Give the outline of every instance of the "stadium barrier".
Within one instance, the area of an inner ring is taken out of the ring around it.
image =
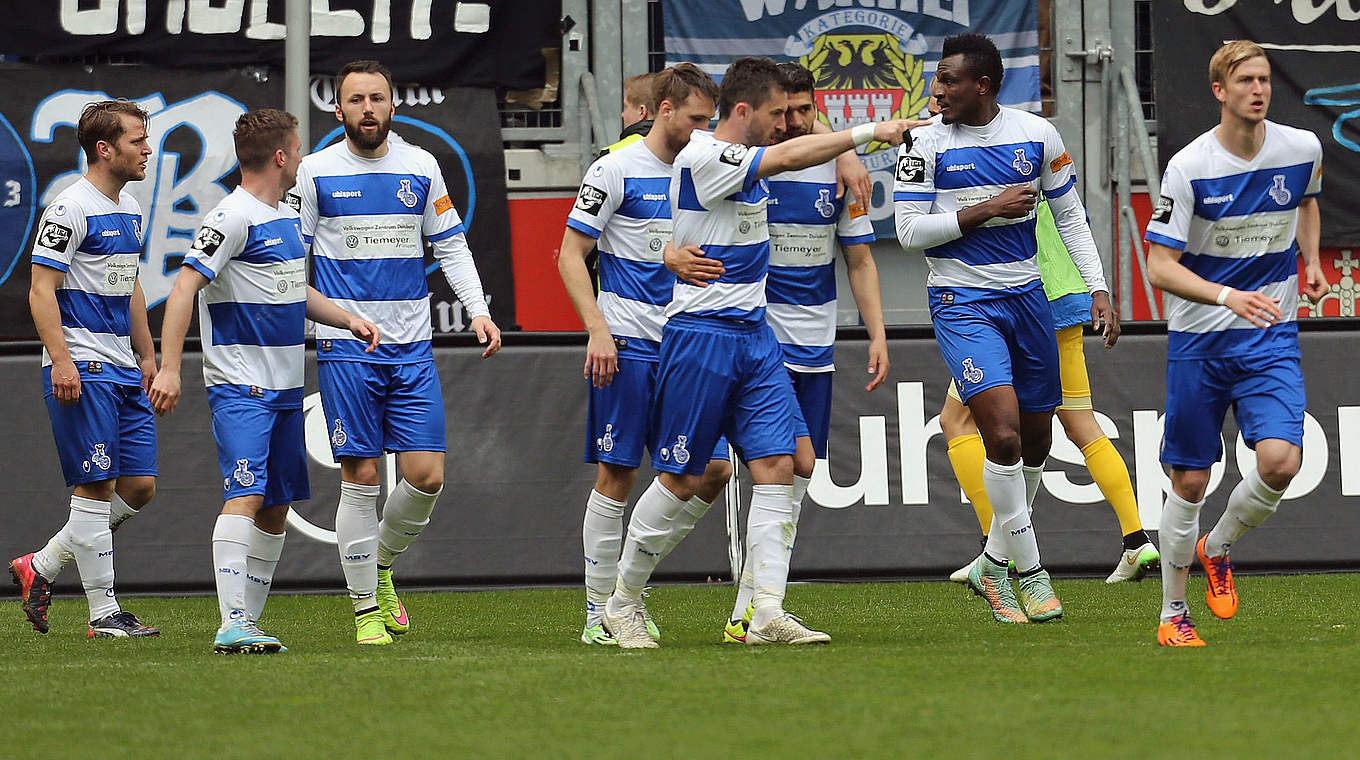
[[[436,351],[449,421],[446,485],[430,526],[401,560],[399,574],[405,586],[569,581],[581,577],[581,518],[594,469],[582,463],[585,404],[582,334],[510,334],[502,354],[483,362],[469,336],[440,336]],[[888,342],[893,367],[887,384],[872,393],[864,392],[866,344],[862,330],[843,330],[839,344],[829,466],[821,464],[803,511],[792,571],[796,577],[938,576],[971,558],[977,549],[977,524],[952,477],[936,417],[943,400],[946,375],[929,328],[893,328]],[[1360,568],[1360,513],[1353,499],[1360,495],[1360,387],[1352,379],[1353,321],[1304,320],[1301,337],[1309,399],[1303,467],[1276,516],[1242,540],[1235,558],[1243,569]],[[183,372],[185,395],[178,410],[160,421],[160,478],[156,500],[117,534],[119,585],[126,590],[211,588],[210,534],[223,494],[197,354],[189,354]],[[63,522],[67,503],[41,395],[37,350],[31,346],[7,346],[0,360],[0,416],[8,427],[2,446],[7,497],[0,501],[0,557],[35,550]],[[1086,347],[1098,416],[1130,467],[1146,527],[1155,529],[1166,478],[1158,464],[1166,339],[1163,325],[1132,325],[1112,352],[1088,336]],[[1059,571],[1104,574],[1121,550],[1116,519],[1085,471],[1079,453],[1055,427],[1054,446],[1034,515],[1046,564]],[[343,585],[331,533],[340,477],[329,457],[329,429],[314,395],[308,396],[307,425],[313,499],[296,505],[276,583],[281,587],[337,587]],[[726,529],[720,504],[660,568],[659,578],[694,580],[729,578]],[[1217,518],[1241,469],[1253,460],[1228,423],[1224,463],[1216,467],[1202,525]],[[309,395],[316,387],[314,365],[308,368]],[[638,488],[652,475],[644,466]]]

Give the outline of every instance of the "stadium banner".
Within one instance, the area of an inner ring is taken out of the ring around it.
[[[120,66],[79,67],[0,63],[0,74],[8,84],[0,98],[0,340],[37,339],[28,308],[29,258],[37,217],[56,194],[78,179],[87,162],[75,139],[75,127],[85,104],[112,96],[136,100],[149,114],[150,155],[146,179],[126,186],[142,205],[144,253],[139,274],[151,311],[153,333],[159,336],[160,305],[168,294],[201,219],[239,182],[232,133],[237,117],[251,108],[280,107],[284,100],[281,78],[261,78],[242,70],[191,72]],[[457,209],[463,217],[494,319],[504,328],[516,324],[503,155],[493,91],[482,89],[401,88],[392,132],[432,152],[438,159]],[[343,140],[343,129],[334,118],[332,77],[313,78],[310,150]],[[466,313],[430,256],[428,273],[434,332],[457,332],[467,328]]]
[[[585,344],[512,344],[489,361],[465,337],[466,346],[435,348],[448,418],[446,484],[430,525],[400,560],[399,576],[406,585],[571,581],[582,576],[580,525],[595,469],[582,463],[586,387],[580,373]],[[923,330],[918,337],[889,339],[892,370],[888,384],[871,393],[864,390],[865,341],[847,339],[838,344],[829,466],[820,462],[803,510],[792,567],[795,577],[943,576],[978,553],[979,526],[953,478],[937,420],[947,378],[933,339]],[[1334,380],[1350,376],[1352,333],[1305,327],[1301,339],[1309,400],[1302,467],[1275,517],[1237,543],[1234,559],[1242,569],[1360,568],[1360,436],[1360,385]],[[223,493],[197,355],[188,355],[183,371],[185,394],[177,411],[159,420],[160,472],[157,499],[117,534],[119,584],[125,588],[211,588],[210,535]],[[68,504],[43,406],[37,351],[29,356],[0,356],[0,417],[8,425],[0,450],[6,465],[6,498],[0,501],[0,556],[11,557],[38,548],[64,521]],[[1129,466],[1146,528],[1156,529],[1167,478],[1158,462],[1164,393],[1165,335],[1127,335],[1109,352],[1093,336],[1085,342],[1098,418]],[[1122,549],[1116,518],[1085,471],[1081,455],[1055,424],[1053,449],[1033,513],[1046,566],[1060,571],[1107,575]],[[293,506],[286,550],[275,582],[280,586],[342,586],[332,531],[340,481],[327,445],[331,433],[315,396],[315,367],[309,359],[306,428],[313,499]],[[659,568],[659,578],[690,580],[730,578],[722,503]],[[1207,529],[1218,518],[1241,471],[1254,461],[1229,422],[1222,462],[1214,467],[1202,525]],[[653,476],[644,465],[633,498]],[[389,455],[383,477],[394,483],[395,465]],[[70,570],[58,589],[78,588]]]
[[[383,60],[398,81],[450,87],[467,86],[531,89],[545,85],[544,48],[560,45],[560,3],[553,0],[488,0],[481,2],[432,2],[428,0],[332,0],[311,3],[310,70],[330,75],[351,59]],[[285,6],[284,0],[230,0],[223,2],[172,0],[65,0],[23,4],[23,23],[0,24],[0,51],[17,58],[118,58],[170,68],[221,69],[234,66],[284,66]]]
[[[815,100],[821,121],[838,130],[869,121],[923,116],[945,37],[968,32],[987,34],[998,45],[1006,68],[998,98],[1002,104],[1037,112],[1041,110],[1037,0],[973,0],[966,2],[849,3],[830,0],[689,0],[664,3],[666,65],[687,61],[694,63],[719,80],[730,62],[742,56],[766,56],[778,61],[796,61],[813,72],[816,82]],[[876,141],[858,149],[875,182],[870,214],[879,238],[896,239],[891,198],[896,149]]]
[[[1268,119],[1312,131],[1323,145],[1323,192],[1319,199],[1322,247],[1360,245],[1360,217],[1355,210],[1355,199],[1360,196],[1360,44],[1360,15],[1350,9],[1356,3],[1248,3],[1235,0],[1181,0],[1151,3],[1154,75],[1158,122],[1158,150],[1163,169],[1173,154],[1219,121],[1220,108],[1210,89],[1207,66],[1214,51],[1227,40],[1249,39],[1263,46],[1271,65],[1271,100]]]

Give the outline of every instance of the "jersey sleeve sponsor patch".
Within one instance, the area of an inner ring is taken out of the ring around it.
[[[1151,221],[1162,223],[1168,223],[1172,216],[1174,205],[1173,199],[1162,194],[1153,210],[1151,217]]]
[[[924,159],[918,156],[905,155],[899,157],[896,172],[896,181],[913,183],[925,181],[925,168]]]
[[[453,208],[453,203],[448,195],[444,195],[433,202],[434,209],[437,215],[441,215]]]
[[[575,207],[584,212],[594,215],[598,215],[608,195],[604,190],[589,184],[583,184],[580,191]]]
[[[44,224],[39,234],[38,241],[40,246],[65,254],[73,234],[72,229],[48,219]]]
[[[868,213],[866,207],[862,204],[858,202],[853,202],[849,204],[849,216],[852,218],[856,218],[864,216]]]
[[[724,148],[720,156],[720,161],[733,166],[740,166],[750,149],[746,145],[738,144],[732,144]]]
[[[1063,168],[1072,164],[1072,160],[1068,151],[1064,151],[1061,155],[1049,163],[1050,172],[1055,174]]]
[[[215,254],[225,237],[223,233],[211,227],[205,226],[200,228],[191,247],[195,250],[200,251],[209,256]]]

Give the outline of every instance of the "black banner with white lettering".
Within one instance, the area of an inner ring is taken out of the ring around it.
[[[583,335],[572,344],[511,345],[488,361],[471,345],[435,348],[448,420],[446,484],[429,526],[401,559],[399,574],[405,584],[577,581],[582,577],[581,520],[596,472],[582,461],[587,388],[580,372],[585,349]],[[954,480],[937,420],[947,377],[933,338],[924,331],[888,341],[893,370],[884,387],[864,392],[865,340],[838,343],[829,464],[819,463],[803,509],[791,571],[798,577],[915,575],[940,578],[978,553],[978,524]],[[1234,545],[1234,561],[1244,569],[1358,568],[1360,555],[1360,387],[1334,378],[1350,376],[1354,332],[1319,331],[1334,325],[1306,321],[1301,338],[1308,398],[1302,466],[1277,513]],[[129,589],[212,588],[210,537],[223,494],[197,355],[188,355],[184,367],[184,397],[174,414],[158,420],[161,471],[156,500],[116,535],[119,585]],[[8,497],[0,501],[0,558],[38,549],[66,518],[69,491],[64,488],[41,398],[37,354],[0,357],[0,411],[7,432],[0,440]],[[1093,337],[1085,342],[1098,420],[1128,464],[1145,528],[1156,530],[1168,480],[1158,460],[1162,431],[1166,336],[1128,334],[1109,352]],[[1033,515],[1045,565],[1058,571],[1108,575],[1122,551],[1119,523],[1055,419],[1054,440]],[[313,499],[295,505],[276,585],[342,585],[333,532],[340,477],[330,458],[327,422],[317,401],[314,364],[309,356],[306,431]],[[659,577],[677,579],[731,578],[722,498],[692,533],[658,568]],[[1242,471],[1255,461],[1229,421],[1224,431],[1224,460],[1213,468],[1201,526],[1206,530],[1217,520]],[[76,591],[79,582],[69,569],[58,590]],[[644,465],[633,499],[653,476]],[[388,484],[395,482],[391,456],[382,468]],[[744,524],[750,484],[743,488],[740,525]]]
[[[132,98],[148,111],[151,154],[146,179],[126,186],[142,207],[144,252],[139,274],[151,310],[153,334],[159,335],[159,305],[167,296],[202,217],[234,187],[239,178],[231,134],[238,116],[250,108],[282,107],[282,84],[276,77],[265,81],[236,69],[211,72],[159,71],[144,67],[52,67],[27,64],[0,64],[0,78],[10,84],[0,92],[0,340],[37,339],[28,308],[29,258],[36,221],[46,203],[78,177],[85,163],[73,129],[85,103],[110,97]],[[400,88],[393,133],[432,152],[439,161],[456,208],[467,224],[468,238],[497,324],[510,328],[515,322],[503,152],[493,93],[484,89]],[[434,332],[458,332],[466,328],[466,314],[431,257],[428,262]],[[330,77],[314,79],[309,146],[314,150],[343,138],[343,131],[323,95],[332,91]]]
[[[1355,199],[1360,197],[1360,44],[1360,19],[1344,10],[1346,3],[1267,3],[1230,0],[1181,0],[1152,3],[1154,88],[1157,109],[1159,154],[1163,167],[1173,154],[1219,121],[1219,106],[1210,89],[1207,66],[1214,51],[1227,40],[1249,39],[1263,46],[1271,65],[1272,92],[1268,119],[1314,132],[1323,144],[1323,192],[1319,200],[1322,219],[1321,244],[1327,247],[1360,244],[1360,214],[1356,214]]]
[[[553,0],[487,0],[483,2],[434,2],[430,0],[331,0],[312,4],[310,62],[313,73],[333,74],[347,61],[366,58],[384,61],[398,81],[445,87],[475,86],[529,89],[544,86],[545,66],[542,48],[557,46],[560,3]],[[284,65],[285,3],[281,0],[229,0],[225,2],[170,0],[99,0],[95,2],[25,2],[21,18],[0,25],[0,53],[23,58],[119,57],[159,66],[214,69],[252,65]]]

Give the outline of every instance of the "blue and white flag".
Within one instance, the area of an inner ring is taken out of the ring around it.
[[[929,90],[945,37],[968,32],[984,33],[998,45],[1006,69],[998,99],[1003,104],[1036,112],[1040,111],[1040,84],[1037,0],[900,0],[672,0],[663,4],[667,65],[691,61],[719,80],[730,62],[742,56],[766,56],[779,61],[795,60],[813,72],[817,82],[816,101],[823,121],[838,130],[864,122],[925,115]],[[861,150],[876,187],[870,213],[879,237],[893,238],[891,191],[895,153],[884,144],[872,143]]]

